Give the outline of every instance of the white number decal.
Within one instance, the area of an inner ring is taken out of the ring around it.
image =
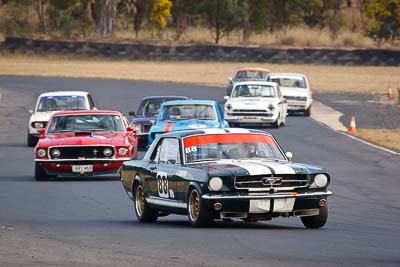
[[[196,146],[192,146],[190,147],[186,147],[185,149],[185,153],[196,152],[197,151],[197,147]]]
[[[159,171],[160,172],[157,172],[158,190],[158,195],[161,197],[165,198],[169,198],[168,182],[167,175],[167,174],[168,173]]]

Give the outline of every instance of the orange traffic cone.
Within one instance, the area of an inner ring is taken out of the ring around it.
[[[355,134],[356,132],[356,127],[355,116],[352,116],[351,119],[350,124],[350,128],[349,126],[348,132],[351,134]]]
[[[388,87],[387,98],[389,99],[393,99],[394,95],[393,97],[392,87],[391,89],[391,84],[389,84]]]

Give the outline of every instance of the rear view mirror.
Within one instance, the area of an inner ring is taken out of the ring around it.
[[[135,131],[135,127],[131,126],[128,126],[127,129],[127,131],[132,132],[134,132]]]
[[[39,133],[42,135],[44,135],[45,131],[45,128],[39,128],[38,130],[38,134]]]

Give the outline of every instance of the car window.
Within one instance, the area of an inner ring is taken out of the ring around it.
[[[183,99],[185,98],[179,97],[170,97],[166,98],[158,98],[142,100],[139,106],[137,113],[138,115],[147,116],[155,116],[159,111],[162,104],[163,103],[167,101],[178,100]]]
[[[269,85],[240,85],[236,86],[232,95],[232,97],[275,97],[276,95],[274,87]]]
[[[249,71],[238,71],[236,74],[235,78],[240,79],[265,79],[267,74],[266,72],[257,71],[253,71],[247,70]]]
[[[304,78],[299,76],[300,77],[295,76],[291,77],[271,76],[267,79],[270,81],[275,82],[284,87],[306,88],[307,88],[306,82]]]
[[[151,160],[156,163],[171,164],[179,164],[180,162],[179,143],[178,139],[174,138],[163,138],[159,143],[155,150],[155,151],[152,156]]]
[[[175,121],[178,120],[216,120],[216,113],[212,105],[190,104],[184,105],[168,105],[164,107],[160,115],[160,121],[169,120]]]
[[[86,101],[84,96],[77,96],[72,95],[68,96],[45,96],[41,97],[37,106],[37,110],[35,111],[42,112],[50,111],[65,110],[86,110],[88,109]]]
[[[90,109],[93,109],[95,106],[94,102],[91,95],[89,93],[88,95],[88,99],[90,107]]]
[[[103,131],[124,132],[127,130],[125,129],[122,117],[120,115],[108,114],[81,114],[79,115],[74,115],[54,116],[51,121],[48,130],[49,133],[66,132],[93,131]]]

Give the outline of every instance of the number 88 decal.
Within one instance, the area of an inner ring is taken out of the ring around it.
[[[167,173],[165,172],[157,172],[158,191],[158,194],[160,197],[169,198],[168,188],[168,184]]]

